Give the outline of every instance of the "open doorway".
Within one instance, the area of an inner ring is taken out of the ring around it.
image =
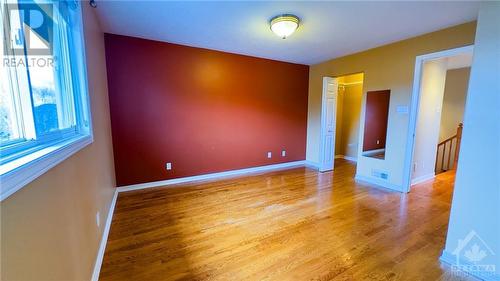
[[[416,103],[416,108],[412,108],[412,113],[410,117],[410,124],[414,124],[414,129],[411,133],[413,142],[408,171],[408,187],[433,179],[437,174],[448,171],[452,172],[456,169],[460,146],[463,117],[467,92],[473,48],[470,46],[417,57],[415,85],[419,85],[414,90],[414,94],[412,102]]]
[[[358,145],[361,107],[363,90],[363,83],[364,73],[358,73],[349,75],[338,77],[338,93],[336,117],[336,135],[334,153],[336,159],[344,159],[350,161],[356,162],[358,155]]]
[[[321,130],[320,161],[319,170],[322,172],[334,170],[335,158],[343,158],[352,161],[356,161],[358,156],[358,140],[363,82],[364,74],[361,73],[336,77],[323,77],[323,84],[322,102],[321,117]]]

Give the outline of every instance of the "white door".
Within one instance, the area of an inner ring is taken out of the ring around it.
[[[323,79],[322,106],[321,115],[321,136],[320,159],[320,167],[319,169],[321,172],[333,170],[334,166],[334,153],[335,141],[336,119],[337,96],[338,92],[338,82],[337,78],[325,77]]]

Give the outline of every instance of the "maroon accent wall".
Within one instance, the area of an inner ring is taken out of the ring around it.
[[[117,185],[120,186],[286,162],[305,159],[309,66],[301,65],[172,44],[117,35],[105,34],[105,42],[113,143]],[[172,162],[172,170],[168,171],[164,168],[167,162]],[[267,158],[267,151],[272,151],[272,159]],[[286,150],[286,157],[281,157],[282,149]]]
[[[390,90],[382,90],[380,91],[371,91],[367,92],[366,102],[365,121],[364,132],[363,151],[366,151],[385,148],[386,144],[387,127],[389,110]],[[377,140],[381,141],[377,145]]]

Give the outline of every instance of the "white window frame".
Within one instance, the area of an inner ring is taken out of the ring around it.
[[[69,54],[72,56],[73,61],[78,60],[81,66],[81,73],[76,77],[68,77],[65,79],[79,79],[78,85],[74,85],[73,96],[78,95],[75,99],[75,117],[77,119],[77,128],[70,128],[57,131],[58,134],[65,134],[65,131],[71,131],[68,135],[57,142],[47,142],[41,145],[30,145],[30,141],[23,143],[19,143],[21,156],[14,157],[13,160],[6,162],[0,162],[0,201],[4,200],[52,168],[93,142],[93,135],[89,93],[88,88],[84,33],[83,28],[82,10],[80,6],[78,13],[80,18],[77,32],[73,32],[73,36],[78,36],[81,43],[81,54],[73,52]]]

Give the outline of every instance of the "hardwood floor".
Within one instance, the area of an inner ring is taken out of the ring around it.
[[[449,267],[440,264],[438,259],[444,244],[448,221],[454,178],[451,172],[441,174],[433,181],[415,186],[409,194],[396,193],[353,182],[355,167],[350,161],[338,159],[335,171],[322,174],[308,168],[298,168],[223,180],[184,184],[177,187],[158,188],[121,193],[118,199],[99,280],[464,280],[453,276]]]

